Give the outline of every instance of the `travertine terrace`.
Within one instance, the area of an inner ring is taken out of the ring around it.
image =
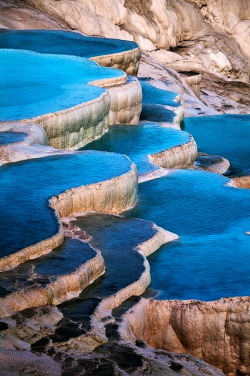
[[[242,12],[234,0],[226,10],[226,1],[132,1],[112,0],[112,10],[107,1],[75,1],[73,6],[65,0],[51,1],[26,0],[29,6],[44,11],[41,26],[52,16],[52,26],[64,31],[8,31],[8,6],[0,19],[3,28],[0,34],[0,55],[10,63],[5,65],[6,72],[5,87],[9,76],[14,103],[3,102],[0,114],[0,172],[3,183],[0,189],[1,224],[0,261],[0,354],[4,375],[19,376],[21,372],[30,375],[52,376],[83,375],[177,375],[248,376],[250,372],[249,353],[250,320],[249,297],[226,297],[212,301],[186,300],[158,300],[156,291],[149,287],[152,277],[148,257],[163,246],[184,242],[178,234],[149,220],[128,217],[124,214],[143,200],[138,194],[138,184],[163,177],[173,179],[175,169],[189,169],[193,173],[209,174],[209,180],[229,170],[231,162],[222,156],[198,153],[199,146],[192,135],[181,130],[181,122],[184,116],[218,115],[199,99],[202,73],[234,78],[247,82],[249,73],[247,42],[248,25],[243,16],[247,13],[246,0],[240,0]],[[249,177],[245,172],[228,180],[226,189],[249,188]],[[35,116],[26,86],[33,88],[37,84],[41,98],[32,97],[36,111]],[[233,19],[234,37],[230,39],[230,8],[237,17]],[[182,50],[172,51],[179,43],[190,52],[188,59]],[[69,26],[96,38],[64,30]],[[200,45],[184,46],[189,38]],[[98,36],[122,38],[127,41],[104,39]],[[50,38],[63,42],[51,47]],[[43,81],[49,77],[43,98]],[[165,67],[166,62],[182,74]],[[89,145],[95,150],[77,150]],[[32,68],[32,75],[25,65],[26,60]],[[16,73],[16,87],[11,80]],[[244,43],[239,36],[246,32]],[[140,65],[141,49],[145,51]],[[197,184],[202,198],[202,185]],[[120,131],[122,142],[117,146]],[[249,237],[247,227],[243,236]],[[43,43],[37,44],[38,36]]]

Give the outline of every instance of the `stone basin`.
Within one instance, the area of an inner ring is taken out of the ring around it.
[[[158,122],[164,122],[173,123],[176,116],[175,112],[169,109],[165,108],[165,106],[156,104],[144,104],[142,107],[141,117],[139,118],[143,121]]]
[[[44,287],[55,280],[60,276],[66,275],[74,272],[82,265],[92,258],[96,256],[96,252],[86,243],[82,242],[77,239],[66,239],[63,244],[48,254],[34,260],[30,260],[20,265],[16,268],[10,271],[4,272],[1,273],[1,277],[0,284],[1,288],[0,297],[6,296],[11,293],[23,289]]]
[[[89,240],[89,244],[96,249],[100,250],[106,266],[105,274],[88,287],[82,291],[79,297],[57,306],[64,316],[54,335],[50,337],[54,343],[62,343],[77,337],[76,348],[86,348],[90,345],[88,338],[77,338],[88,331],[96,329],[96,324],[93,316],[95,315],[98,319],[96,337],[101,336],[101,323],[105,324],[106,320],[110,319],[108,315],[112,308],[116,307],[129,297],[133,295],[139,295],[144,292],[150,281],[149,269],[145,256],[153,252],[162,244],[177,238],[175,234],[163,231],[150,222],[137,219],[124,218],[110,215],[90,214],[82,216],[79,213],[70,223],[71,227],[84,231]]]
[[[136,208],[126,214],[130,216],[135,216],[152,221],[162,227],[178,234],[181,238],[170,245],[164,246],[149,258],[151,269],[152,282],[151,287],[160,290],[159,299],[199,299],[207,301],[214,300],[222,297],[250,295],[250,237],[246,233],[250,226],[250,192],[226,186],[230,181],[226,178],[215,174],[198,171],[183,170],[174,172],[165,177],[139,184],[139,200]]]

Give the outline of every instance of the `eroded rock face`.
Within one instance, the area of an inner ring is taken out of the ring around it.
[[[225,298],[211,302],[204,302],[192,300],[188,301],[161,301],[141,299],[138,304],[125,314],[121,325],[120,332],[125,340],[135,341],[136,338],[144,340],[155,348],[167,350],[177,353],[188,353],[204,360],[222,370],[226,375],[231,376],[238,374],[244,375],[248,375],[250,370],[249,355],[250,301],[248,296],[241,298]]]
[[[132,0],[112,0],[112,6],[108,0],[96,1],[74,1],[74,7],[65,0],[59,2],[35,0],[27,0],[28,3],[53,15],[59,17],[73,28],[77,29],[89,35],[100,35],[107,37],[134,40],[138,43],[141,49],[147,51],[153,51],[157,49],[165,50],[178,47],[174,58],[165,56],[165,63],[174,64],[173,68],[184,67],[188,70],[197,69],[221,74],[244,81],[249,81],[250,68],[248,59],[250,55],[249,46],[249,7],[248,0],[237,1],[215,0],[206,1],[182,0],[156,0],[152,1],[144,0],[140,1]]]
[[[201,12],[206,22],[208,22],[216,29],[225,33],[235,40],[239,45],[242,51],[246,56],[250,57],[250,47],[249,49],[250,41],[250,9],[248,0],[186,0],[190,3],[193,3]]]

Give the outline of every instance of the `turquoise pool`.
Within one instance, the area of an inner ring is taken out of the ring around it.
[[[183,144],[189,141],[190,137],[188,133],[173,129],[160,127],[155,123],[148,123],[146,122],[139,125],[117,125],[110,128],[109,132],[104,135],[99,139],[87,145],[82,149],[109,151],[127,154],[136,164],[140,175],[141,174],[145,174],[158,168],[152,164],[147,160],[147,155],[159,152],[171,148],[171,147]]]
[[[231,167],[232,173],[238,173],[244,170],[250,170],[250,115],[216,115],[218,116],[194,117],[185,118],[183,124],[185,130],[193,135],[198,145],[199,151],[212,154],[218,154],[228,159],[231,163]]]
[[[191,299],[212,300],[227,296],[250,295],[250,236],[246,234],[250,227],[250,194],[249,190],[226,187],[227,178],[201,171],[179,170],[165,177],[146,182],[139,185],[139,201],[137,206],[126,215],[131,217],[135,216],[152,221],[168,230],[175,232],[181,237],[170,245],[166,245],[149,258],[151,267],[152,281],[151,287],[160,290],[159,299]]]
[[[2,49],[0,52],[0,121],[25,119],[34,117],[45,114],[63,110],[94,99],[99,97],[105,90],[101,88],[89,85],[86,83],[96,80],[105,79],[122,76],[124,73],[116,69],[102,67],[95,63],[86,59],[70,56],[39,54],[34,52]]]
[[[178,95],[174,92],[161,89],[158,88],[152,85],[149,80],[141,79],[140,78],[140,82],[142,87],[143,100],[143,104],[154,104],[167,105],[175,107],[179,107],[181,104],[175,101]]]
[[[117,39],[111,39],[83,36],[82,34],[74,32],[58,30],[14,30],[0,29],[0,48],[9,49],[19,49],[30,50],[41,53],[72,55],[87,58],[102,55],[107,55],[117,53],[134,49],[138,47],[136,43],[129,41]]]
[[[49,207],[48,203],[48,199],[53,196],[61,193],[68,189],[109,179],[126,172],[130,170],[131,161],[123,155],[101,152],[90,151],[92,152],[81,152],[65,155],[58,155],[3,165],[0,169],[0,215],[1,219],[0,230],[0,258],[8,255],[52,236],[58,231],[58,222],[54,210]]]

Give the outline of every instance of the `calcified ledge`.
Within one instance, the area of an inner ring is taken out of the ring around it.
[[[47,110],[47,113],[34,113],[33,107],[28,107],[28,113],[18,114],[16,123],[34,123],[39,125],[44,128],[48,138],[48,144],[53,148],[76,150],[90,142],[99,138],[108,130],[110,125],[117,123],[136,124],[138,123],[141,110],[142,93],[140,84],[135,77],[129,77],[123,72],[102,67],[95,63],[79,57],[72,56],[40,54],[32,51],[14,50],[2,50],[3,58],[7,60],[11,56],[16,57],[20,60],[19,65],[26,58],[33,62],[37,59],[39,66],[38,84],[41,80],[41,71],[47,60],[50,65],[53,58],[58,65],[59,75],[62,62],[66,62],[67,66],[71,64],[76,66],[78,77],[76,73],[72,80],[68,74],[65,82],[69,84],[69,89],[64,89],[67,96],[62,102],[63,105],[58,105],[58,99],[56,104]],[[92,76],[88,82],[88,77],[81,77],[81,74],[86,74],[87,69],[90,69]],[[72,95],[73,85],[74,85],[78,91],[76,98]],[[4,111],[2,119],[9,119],[9,113]],[[80,85],[87,85],[80,90],[83,90],[79,95]],[[47,77],[51,79],[51,66]],[[61,90],[60,81],[57,90]],[[91,86],[101,87],[99,88],[91,89]],[[20,77],[20,84],[25,85]],[[89,96],[84,94],[84,90],[89,93]],[[94,81],[93,75],[97,75]]]
[[[47,136],[43,128],[34,123],[28,124],[17,122],[1,122],[1,132],[5,132],[19,134],[23,135],[23,139],[16,142],[12,142],[0,145],[0,165],[11,162],[15,162],[22,159],[26,159],[25,156],[29,154],[31,145],[47,145]],[[38,149],[42,148],[40,146]],[[46,148],[42,146],[44,149]]]
[[[133,206],[136,200],[137,182],[137,170],[135,164],[131,162],[129,171],[107,180],[92,184],[89,184],[70,189],[60,194],[49,199],[49,206],[54,209],[58,219],[58,231],[54,236],[27,247],[15,253],[6,256],[0,259],[0,272],[11,269],[27,260],[38,257],[49,252],[61,244],[64,238],[63,230],[60,218],[65,217],[74,212],[81,211],[97,211],[103,213],[117,213]]]
[[[235,187],[240,188],[250,189],[250,175],[246,175],[244,176],[236,177],[231,179],[233,182],[235,186]]]
[[[116,82],[112,83],[107,87],[106,92],[102,93],[100,97],[61,111],[50,113],[29,119],[23,119],[22,122],[39,124],[45,131],[48,137],[48,142],[50,146],[60,149],[65,149],[76,150],[99,138],[108,131],[109,127],[114,124],[136,124],[138,123],[142,105],[141,104],[142,96],[140,84],[137,79],[132,77],[125,82]],[[92,84],[104,87],[104,85],[100,80]]]
[[[162,246],[162,245],[175,240],[178,239],[178,235],[165,230],[155,225],[153,226],[158,232],[152,237],[146,241],[138,245],[135,250],[140,253],[143,257],[144,272],[141,275],[140,279],[122,289],[117,293],[107,298],[102,300],[98,306],[91,320],[92,329],[95,335],[100,335],[101,332],[105,333],[105,329],[103,323],[108,317],[112,316],[112,309],[117,307],[130,297],[134,295],[140,295],[145,292],[151,281],[150,266],[147,257],[153,253]]]
[[[249,317],[250,303],[250,297],[237,297],[233,298],[223,298],[219,300],[210,302],[203,302],[194,300],[182,301],[174,300],[158,301],[150,299],[142,299],[123,315],[122,321],[120,325],[119,332],[124,340],[133,342],[137,339],[145,340],[152,347],[178,353],[187,353],[202,359],[220,369],[228,376],[232,376],[237,374],[248,375],[250,371],[249,356],[249,347],[250,325]]]
[[[171,169],[175,169],[180,168],[180,169],[193,167],[193,164],[197,156],[197,146],[195,141],[190,134],[190,139],[187,143],[180,145],[175,146],[161,152],[149,155],[149,159],[152,163],[161,167]]]
[[[49,145],[54,148],[59,149],[67,149],[76,150],[92,141],[99,138],[108,131],[109,127],[114,124],[138,124],[141,111],[141,107],[142,95],[140,83],[135,77],[128,77],[127,83],[110,86],[100,97],[91,101],[85,102],[77,106],[58,112],[50,113],[33,118],[10,122],[0,122],[1,131],[22,132],[27,134],[24,140],[14,144],[4,145],[0,146],[0,163],[4,162],[14,162],[23,159],[27,159],[30,151],[32,158],[37,154],[42,154],[42,150],[38,147],[26,150],[23,148],[35,144]],[[49,152],[49,149],[44,149],[44,153]],[[50,151],[56,153],[56,150]],[[57,153],[63,152],[58,150]]]
[[[141,53],[139,48],[134,48],[134,49],[127,51],[125,51],[118,53],[107,55],[103,55],[90,58],[90,60],[94,61],[103,66],[116,68],[125,71],[127,74],[136,76],[138,72],[139,68]]]
[[[23,119],[22,122],[32,123],[36,123],[43,127],[48,137],[49,145],[55,148],[76,150],[93,140],[101,137],[104,133],[108,131],[109,125],[109,120],[110,98],[107,92],[103,92],[100,97],[73,107],[60,111],[43,115],[29,119]]]

